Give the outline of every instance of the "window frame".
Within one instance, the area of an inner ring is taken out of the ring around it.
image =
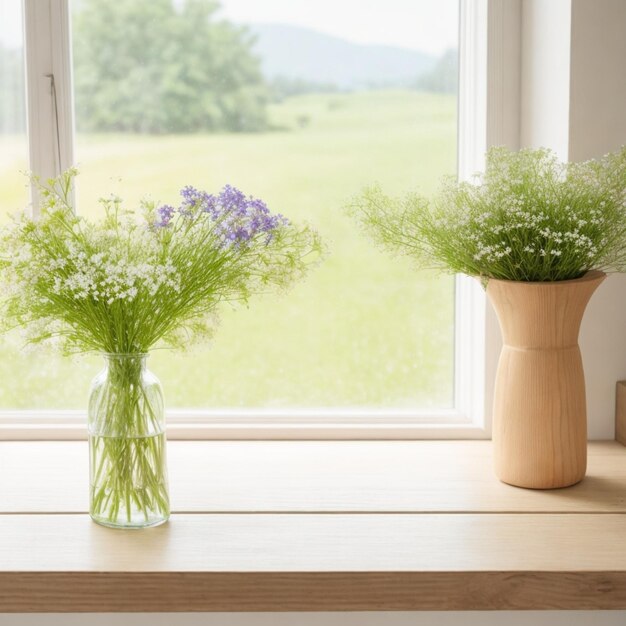
[[[496,319],[478,282],[465,276],[457,276],[455,290],[455,331],[454,408],[447,410],[345,410],[341,409],[231,410],[168,410],[168,438],[177,439],[475,439],[491,437],[490,401],[499,345],[499,333]],[[458,176],[465,180],[482,167],[486,147],[505,143],[513,148],[519,147],[519,107],[521,0],[460,0],[458,135]],[[44,177],[51,177],[73,164],[73,140],[74,134],[69,0],[24,0],[24,31],[30,168]],[[54,410],[0,410],[0,440],[39,439],[80,439],[86,437],[86,411]],[[37,215],[37,195],[32,189],[33,214]]]

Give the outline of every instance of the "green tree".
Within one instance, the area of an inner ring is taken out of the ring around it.
[[[271,81],[269,85],[272,97],[275,102],[281,102],[290,97],[306,94],[336,93],[340,90],[334,83],[324,83],[283,76],[276,76]]]
[[[441,93],[456,93],[458,89],[458,50],[454,49],[449,49],[438,59],[432,70],[419,77],[416,84],[417,90]]]
[[[107,131],[149,133],[173,133],[203,131],[256,131],[267,127],[266,108],[268,93],[261,72],[259,59],[252,53],[253,37],[247,30],[218,18],[219,3],[212,0],[114,0],[78,0],[74,16],[74,72],[77,126],[80,131]]]

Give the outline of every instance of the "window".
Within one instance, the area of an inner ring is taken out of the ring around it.
[[[394,194],[411,190],[434,191],[439,177],[457,170],[458,63],[480,65],[482,56],[466,54],[484,28],[483,1],[463,3],[461,16],[457,0],[378,0],[366,3],[303,2],[224,0],[218,3],[186,0],[44,0],[26,0],[26,21],[48,20],[52,56],[45,61],[30,49],[29,92],[33,71],[50,62],[56,83],[47,101],[50,144],[33,156],[56,170],[72,156],[71,102],[75,111],[74,155],[81,173],[76,193],[78,211],[88,215],[97,211],[97,198],[115,191],[131,203],[147,192],[161,201],[175,201],[178,189],[187,184],[215,190],[227,182],[266,200],[273,209],[316,225],[330,246],[330,257],[302,284],[283,297],[258,298],[248,310],[226,311],[213,344],[182,355],[154,352],[150,365],[163,382],[172,422],[191,426],[221,421],[249,426],[262,423],[316,427],[330,422],[347,430],[367,422],[376,428],[424,426],[423,433],[462,432],[463,425],[478,425],[482,393],[471,381],[481,380],[481,303],[468,282],[415,271],[409,263],[376,251],[340,209],[363,186],[377,181]],[[69,410],[84,411],[88,383],[100,366],[97,358],[74,361],[21,353],[16,344],[4,349],[5,381],[0,410],[56,410],[46,416],[65,422]],[[73,92],[69,88],[70,40],[73,51]]]
[[[23,207],[28,201],[28,186],[22,172],[28,169],[27,150],[25,92],[24,77],[24,56],[22,12],[21,3],[10,0],[0,0],[0,83],[1,87],[0,92],[0,207]]]

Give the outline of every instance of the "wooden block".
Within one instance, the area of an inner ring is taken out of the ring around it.
[[[615,437],[618,442],[626,446],[626,381],[618,381],[616,387],[616,412]]]
[[[519,515],[424,514],[344,515],[176,515],[168,525],[144,531],[120,531],[97,527],[84,515],[0,515],[0,612],[215,611],[467,610],[560,609],[626,609],[626,517],[622,514]]]

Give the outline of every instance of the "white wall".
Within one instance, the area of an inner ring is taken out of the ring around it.
[[[590,439],[613,439],[615,430],[615,388],[617,380],[626,380],[626,275],[611,275],[599,288],[592,298],[585,315],[580,333],[580,345],[583,356],[586,382],[588,417],[588,430]]]
[[[626,0],[572,0],[569,123],[569,138],[568,155],[570,160],[577,161],[601,156],[626,144]],[[589,425],[590,438],[614,438],[615,382],[626,378],[626,275],[615,275],[609,277],[593,297],[586,314],[581,331],[581,344],[586,372]]]
[[[626,0],[572,0],[569,124],[569,159],[576,161],[597,157],[626,145]],[[614,407],[615,381],[626,378],[626,275],[610,276],[591,301],[581,332],[581,348],[583,352],[587,382],[590,438],[612,438],[614,431]]]
[[[626,144],[626,0],[522,0],[521,104],[520,143],[522,147],[551,147],[564,160],[583,160],[601,156]],[[592,298],[583,322],[580,343],[586,372],[589,437],[593,439],[610,439],[614,438],[615,382],[626,378],[626,276],[616,275],[609,277]]]
[[[626,143],[626,2],[622,0],[572,0],[571,35],[571,49],[569,137],[569,159],[576,161],[592,158],[618,149]]]
[[[520,143],[523,148],[551,147],[564,162],[568,157],[568,149],[570,94],[570,76],[567,70],[570,60],[571,0],[522,0],[521,73]]]

